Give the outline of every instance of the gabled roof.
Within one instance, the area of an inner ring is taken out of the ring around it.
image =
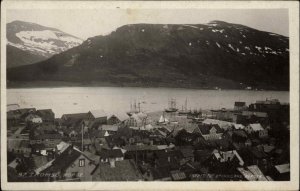
[[[63,114],[61,118],[67,118],[67,120],[71,120],[82,119],[86,119],[90,113],[91,114],[92,114],[93,118],[94,117],[92,113],[89,112],[85,113],[79,113],[67,114]]]
[[[43,170],[41,171],[46,173],[49,172],[49,173],[56,172],[60,172],[65,170],[77,159],[82,155],[87,159],[91,161],[88,157],[84,155],[81,151],[70,145],[70,146],[61,153],[57,158],[53,160],[49,166]]]
[[[214,119],[208,119],[210,118],[206,119],[201,123],[206,124],[219,125],[219,127],[225,130],[232,127],[234,124],[235,123],[220,120]]]
[[[90,111],[95,118],[103,117],[107,117],[107,115],[105,111],[100,109],[98,110],[92,110]]]
[[[219,125],[215,124],[209,124],[211,125],[205,124],[199,124],[199,125],[198,127],[202,135],[206,135],[210,134],[210,130],[213,128],[217,129],[216,130],[217,135],[218,133],[222,133],[223,132],[221,128],[220,129]]]

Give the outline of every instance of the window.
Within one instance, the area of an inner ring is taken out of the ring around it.
[[[81,167],[85,166],[85,159],[80,159],[79,162],[79,167]]]

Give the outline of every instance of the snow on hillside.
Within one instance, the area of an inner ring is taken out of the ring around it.
[[[41,55],[48,54],[53,55],[74,47],[80,45],[82,42],[82,40],[78,38],[73,37],[59,31],[48,30],[44,30],[42,31],[21,31],[15,34],[21,41],[23,43],[19,44],[13,43],[8,43],[11,45],[21,49],[33,52],[35,52],[38,54],[43,54]]]

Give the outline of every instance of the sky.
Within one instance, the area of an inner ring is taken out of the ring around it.
[[[227,22],[245,25],[256,29],[280,34],[285,36],[289,36],[289,26],[288,9],[142,9],[121,9],[97,9],[75,10],[67,9],[61,10],[57,9],[47,10],[29,9],[7,10],[7,16],[6,14],[7,23],[18,20],[36,23],[44,26],[56,28],[60,30],[83,39],[99,35],[105,35],[115,30],[119,27],[128,24],[140,23],[163,24],[204,24],[214,20],[219,20]]]

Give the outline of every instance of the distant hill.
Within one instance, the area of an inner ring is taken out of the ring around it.
[[[84,41],[69,34],[63,32],[58,29],[47,27],[33,23],[21,21],[14,21],[7,24],[7,45],[8,49],[7,60],[7,64],[8,68],[13,67],[30,64],[46,59],[54,55],[79,45]]]
[[[54,56],[49,59],[36,64],[15,68],[8,71],[8,80],[15,82],[58,81],[80,83],[87,85],[100,85],[108,83],[119,86],[157,86],[199,88],[213,88],[217,87],[224,88],[243,89],[249,86],[260,89],[288,90],[289,86],[289,38],[276,34],[257,30],[246,26],[218,21],[213,21],[207,24],[186,25],[182,24],[171,25],[167,24],[141,24],[125,25],[108,35],[89,38],[80,45]]]

